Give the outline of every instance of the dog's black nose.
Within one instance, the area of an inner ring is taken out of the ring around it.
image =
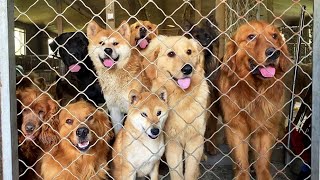
[[[145,27],[141,27],[139,31],[142,33],[146,33],[147,31]]]
[[[26,132],[27,131],[29,133],[33,132],[35,129],[35,125],[33,123],[29,122],[25,125]]]
[[[152,128],[151,131],[152,135],[156,135],[155,136],[159,134],[160,130],[157,128]]]
[[[105,48],[104,50],[106,54],[111,56],[113,51],[111,48]]]
[[[89,132],[89,129],[85,127],[81,127],[76,130],[76,134],[78,137],[82,137],[83,138],[87,136]]]
[[[147,30],[145,27],[141,27],[139,31],[140,31],[140,35],[142,39],[146,34],[147,32]]]
[[[280,55],[280,51],[274,48],[275,47],[272,47],[268,48],[265,52],[265,54],[267,58],[267,60],[272,61],[277,59]]]
[[[186,64],[181,70],[184,75],[188,75],[192,73],[192,66],[190,64]]]

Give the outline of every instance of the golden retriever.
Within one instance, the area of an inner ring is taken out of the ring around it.
[[[287,47],[279,31],[275,26],[262,21],[252,21],[240,26],[226,46],[226,51],[224,56],[222,69],[219,81],[219,87],[222,93],[221,104],[224,122],[226,126],[226,137],[231,150],[235,164],[235,179],[250,179],[249,171],[251,166],[248,159],[249,143],[253,150],[256,160],[254,164],[255,170],[257,175],[257,179],[272,179],[269,168],[272,151],[280,130],[283,126],[284,118],[282,114],[282,109],[284,106],[284,84],[281,80],[289,68],[291,60],[289,58]]]
[[[41,164],[41,176],[45,179],[106,179],[106,176],[108,168],[108,164],[107,157],[110,152],[109,140],[114,136],[111,128],[111,124],[107,116],[102,112],[93,107],[92,105],[84,101],[80,101],[69,105],[59,113],[59,121],[58,130],[61,140],[57,146],[55,146],[53,150],[43,156]]]
[[[148,46],[151,40],[157,36],[158,34],[158,32],[157,25],[152,23],[149,21],[144,21],[138,20],[138,21],[131,25],[130,26],[131,32],[130,43],[132,47],[137,47],[139,51],[145,50]]]
[[[201,46],[195,40],[180,36],[164,37],[166,36],[159,36],[153,39],[146,50],[146,55],[152,64],[145,63],[147,74],[152,79],[152,91],[155,91],[164,86],[167,90],[168,94],[168,103],[170,110],[169,116],[166,122],[164,129],[166,135],[165,139],[166,147],[165,155],[170,171],[170,175],[171,179],[196,179],[200,173],[199,165],[203,152],[204,135],[206,127],[206,112],[209,95],[209,90],[208,85],[204,77],[204,57],[201,51]]]
[[[112,170],[113,172],[113,176],[116,180],[125,179],[136,179],[136,177],[141,177],[149,175],[152,180],[158,180],[160,159],[164,153],[165,149],[163,130],[165,122],[168,116],[167,97],[167,93],[164,87],[155,94],[148,92],[144,92],[140,93],[135,90],[131,90],[129,94],[130,104],[129,110],[126,122],[123,129],[121,129],[113,146],[114,150],[112,154],[114,167]]]
[[[93,21],[88,24],[87,33],[89,40],[89,45],[88,47],[89,55],[96,69],[98,77],[110,114],[115,133],[117,134],[122,127],[124,116],[128,111],[129,104],[128,95],[131,89],[135,89],[139,91],[142,89],[144,80],[141,71],[142,71],[141,62],[141,57],[134,53],[131,53],[131,47],[129,43],[131,34],[129,25],[123,22],[117,30],[111,30],[103,29],[96,23]]]

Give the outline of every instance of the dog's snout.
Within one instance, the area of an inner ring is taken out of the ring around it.
[[[111,48],[105,48],[104,51],[106,54],[111,56],[113,51]]]
[[[265,52],[265,54],[267,58],[267,60],[276,60],[280,55],[280,51],[274,48],[275,47],[272,47],[268,48]]]
[[[25,128],[28,133],[29,131],[29,133],[34,131],[35,129],[35,125],[33,123],[29,122],[25,125]]]
[[[181,70],[184,75],[188,75],[192,73],[192,66],[190,64],[186,64]]]
[[[152,135],[156,135],[155,136],[159,134],[160,132],[159,128],[155,128],[155,127],[151,129],[151,130]]]
[[[83,138],[87,136],[89,132],[89,129],[85,127],[81,127],[77,129],[76,134],[77,136]]]

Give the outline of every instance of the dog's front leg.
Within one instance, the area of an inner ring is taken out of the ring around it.
[[[185,165],[185,180],[193,180],[197,179],[200,173],[199,163],[200,163],[204,148],[203,143],[204,139],[203,136],[199,135],[189,140],[189,142],[187,142],[185,149],[185,156],[186,160]]]
[[[171,180],[177,180],[181,179],[182,180],[184,179],[183,172],[183,161],[182,157],[183,153],[183,149],[180,143],[176,142],[177,141],[173,138],[168,140],[167,139],[167,144],[165,153],[166,157],[166,161],[167,161],[170,173],[170,176]]]
[[[159,168],[160,160],[156,162],[150,174],[150,176],[151,180],[158,180],[159,178]]]
[[[111,118],[112,123],[114,130],[115,134],[119,134],[118,133],[121,129],[123,126],[123,121],[124,117],[122,113],[121,112],[119,107],[109,107]]]

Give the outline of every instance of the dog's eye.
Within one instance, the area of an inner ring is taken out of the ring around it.
[[[191,55],[192,54],[192,50],[188,49],[187,52],[188,55]]]
[[[151,27],[150,26],[147,27],[150,31]]]
[[[104,41],[100,41],[99,44],[103,46],[104,45],[105,45]]]
[[[171,50],[168,54],[167,53],[168,57],[174,57],[176,54],[172,51]]]
[[[249,40],[253,40],[256,36],[253,34],[249,34],[251,35],[248,35],[247,39]]]
[[[142,112],[141,115],[143,117],[148,117],[146,113]]]
[[[117,42],[113,42],[113,46],[117,46],[119,43]]]
[[[140,26],[138,25],[134,28],[138,29]]]
[[[67,119],[66,122],[67,124],[72,125],[73,124],[73,120],[71,119]]]
[[[93,115],[88,115],[90,116],[87,116],[86,120],[87,118],[87,121],[89,121],[93,119]]]
[[[160,111],[158,111],[157,114],[157,116],[160,116],[162,112]]]
[[[273,40],[274,39],[277,39],[278,35],[276,33],[272,35]]]

